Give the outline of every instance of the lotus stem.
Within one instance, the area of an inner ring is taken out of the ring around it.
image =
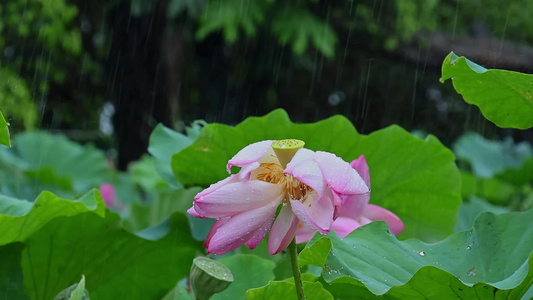
[[[297,296],[299,300],[304,300],[305,298],[304,290],[303,289],[303,285],[301,277],[301,273],[298,260],[298,256],[296,243],[295,239],[293,239],[289,246],[289,250],[291,261],[294,276],[294,280],[296,289]]]

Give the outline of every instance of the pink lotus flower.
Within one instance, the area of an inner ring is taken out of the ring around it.
[[[283,151],[273,150],[273,141],[267,140],[249,145],[237,153],[226,165],[229,174],[232,166],[241,167],[240,171],[212,185],[195,196],[193,206],[187,212],[196,217],[217,219],[207,236],[204,246],[209,253],[224,254],[244,244],[251,249],[256,247],[270,229],[268,248],[270,254],[275,254],[285,249],[294,237],[299,224],[313,230],[325,234],[331,230],[334,220],[350,207],[364,207],[368,200],[369,189],[357,171],[346,162],[333,154],[319,151],[315,152],[304,148],[298,149],[292,158],[285,157]],[[284,140],[276,143],[292,143],[296,140]],[[281,204],[281,208],[276,218],[276,212]],[[360,200],[366,203],[359,204]]]
[[[339,237],[343,238],[359,227],[374,221],[385,221],[388,225],[392,233],[396,235],[403,231],[404,225],[402,221],[393,213],[377,205],[368,204],[370,197],[370,193],[358,197],[357,202],[350,199],[344,199],[337,207],[337,217],[334,221],[331,228]],[[351,162],[351,166],[359,173],[368,187],[370,187],[370,179],[369,168],[363,154],[360,157]],[[301,222],[296,233],[296,243],[303,243],[309,241],[314,235],[316,231],[312,227],[304,226]]]
[[[102,183],[99,189],[106,207],[108,208],[112,207],[116,199],[116,193],[115,189],[113,185],[109,183]]]

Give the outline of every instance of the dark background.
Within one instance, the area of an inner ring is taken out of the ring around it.
[[[465,131],[472,130],[492,138],[510,135],[517,140],[532,139],[531,131],[502,130],[485,120],[477,108],[467,105],[453,89],[450,81],[440,84],[440,68],[445,57],[451,50],[488,68],[498,68],[533,73],[533,20],[527,15],[533,8],[531,1],[460,1],[454,0],[356,1],[176,0],[154,1],[9,0],[1,1],[0,32],[0,108],[11,124],[12,132],[40,129],[62,132],[76,141],[95,144],[110,151],[120,169],[146,152],[149,135],[158,122],[181,131],[194,120],[235,124],[250,116],[263,115],[277,108],[284,108],[295,122],[312,122],[340,113],[352,121],[360,133],[368,133],[392,124],[433,134],[449,146]]]

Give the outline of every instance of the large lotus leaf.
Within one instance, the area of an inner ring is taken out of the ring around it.
[[[484,212],[490,212],[496,214],[501,214],[510,212],[510,208],[499,206],[493,205],[483,199],[472,196],[473,197],[469,197],[468,201],[463,203],[460,208],[458,217],[458,221],[455,228],[456,232],[467,230],[472,227],[477,216]]]
[[[263,287],[248,290],[245,299],[248,300],[294,300],[298,299],[294,282],[284,281],[274,281]],[[317,282],[310,282],[304,281],[303,284],[304,293],[307,300],[334,300],[333,296],[328,291],[324,289],[321,283]]]
[[[156,169],[166,182],[172,187],[178,188],[182,186],[176,179],[173,174],[170,166],[171,164],[171,159],[172,155],[190,145],[195,140],[185,135],[177,132],[176,132],[168,128],[161,124],[158,124],[154,129],[150,135],[148,151],[151,154],[155,157],[155,161],[154,161]]]
[[[70,217],[55,218],[25,241],[26,246],[22,252],[22,265],[25,286],[32,299],[51,299],[65,287],[77,282],[83,273],[86,277],[86,287],[90,292],[91,299],[154,299],[161,298],[189,273],[192,260],[201,249],[201,243],[192,238],[186,216],[181,213],[175,213],[170,219],[170,229],[166,235],[160,238],[156,236],[144,238],[128,232],[119,227],[119,216],[109,211],[104,218],[94,213],[85,213]]]
[[[47,133],[39,132],[27,132],[16,136],[14,143],[17,152],[28,164],[28,170],[38,170],[44,167],[50,167],[60,176],[72,178],[73,190],[84,192],[93,187],[98,186],[101,182],[109,177],[109,168],[105,156],[102,151],[96,149],[91,147],[85,147],[68,140],[64,137],[59,135],[51,135]]]
[[[280,253],[277,255],[271,255],[268,251],[268,238],[264,238],[254,249],[250,249],[246,246],[242,246],[233,251],[237,254],[253,255],[271,261],[275,263],[275,267],[273,271],[275,280],[280,280],[284,279],[293,275],[290,260],[289,253],[285,251]]]
[[[402,233],[401,238],[416,237],[429,241],[437,240],[443,238],[452,232],[461,200],[460,195],[460,176],[454,161],[454,155],[434,137],[430,135],[424,140],[415,137],[398,126],[391,126],[366,136],[358,134],[350,121],[341,116],[335,116],[315,123],[305,124],[292,123],[283,110],[277,110],[263,117],[252,117],[233,127],[220,124],[210,124],[204,127],[195,143],[172,157],[172,168],[179,181],[185,185],[200,185],[207,186],[228,176],[225,167],[228,160],[246,145],[261,140],[294,138],[304,140],[308,149],[332,152],[349,162],[364,153],[370,167],[372,195],[371,202],[383,206],[397,214],[406,223],[406,230]]]
[[[10,142],[9,135],[8,125],[3,116],[1,112],[0,113],[0,145],[3,145],[10,146]]]
[[[24,289],[23,282],[23,274],[20,266],[21,256],[21,252],[24,247],[24,244],[19,242],[1,246],[0,247],[0,290],[4,299],[11,299],[24,300],[29,298]]]
[[[106,159],[103,152],[92,147],[86,147],[75,143],[60,135],[54,135],[43,132],[24,132],[14,137],[12,149],[0,149],[0,164],[6,169],[1,171],[0,176],[3,185],[17,186],[21,178],[15,177],[12,173],[21,173],[25,176],[22,179],[28,182],[27,186],[31,187],[32,180],[43,185],[49,185],[78,195],[86,192],[90,189],[98,186],[104,181],[109,181],[111,177]],[[19,198],[23,195],[15,195]],[[29,198],[33,198],[37,195],[33,195]],[[11,170],[6,173],[5,170]]]
[[[531,299],[528,297],[521,297],[531,285],[531,281],[523,281],[520,285],[511,291],[507,290],[498,290],[487,284],[483,283],[477,283],[470,287],[463,284],[461,280],[435,267],[429,266],[421,268],[412,279],[404,285],[400,286],[394,286],[385,294],[378,296],[366,289],[364,285],[352,278],[346,277],[337,280],[327,289],[339,300],[349,300],[354,299],[354,295],[358,295],[356,299],[388,299],[392,300],[403,299],[423,300],[432,299],[477,299],[481,300],[488,299]],[[530,271],[533,267],[533,254],[530,257]],[[529,280],[533,277],[533,273],[531,270],[527,276]],[[524,274],[521,268],[520,275]],[[523,266],[527,269],[527,264]]]
[[[165,295],[161,300],[194,300],[193,296],[192,296],[187,292],[186,288],[179,284],[178,283],[175,288]]]
[[[49,222],[54,219],[60,217],[68,217],[77,215],[82,213],[91,212],[102,217],[105,212],[105,206],[99,193],[93,190],[77,200],[70,200],[62,199],[48,192],[44,192],[39,195],[33,203],[23,200],[0,196],[0,228],[2,228],[2,233],[0,236],[0,245],[3,245],[15,242],[24,241]]]
[[[311,124],[297,124],[290,121],[285,111],[281,110],[276,110],[263,117],[250,117],[234,127],[215,123],[206,125],[198,138],[192,145],[172,156],[172,168],[178,180],[185,185],[198,185],[207,186],[228,176],[226,169],[227,161],[241,149],[251,143],[268,139],[277,139],[296,138],[306,141],[306,148],[324,150],[333,152],[340,156],[350,154],[349,146],[358,141],[360,137],[351,123],[341,115]],[[353,159],[356,157],[350,157],[346,159]],[[351,139],[351,143],[346,142]]]
[[[503,141],[494,141],[488,140],[476,133],[466,133],[457,140],[453,148],[454,152],[458,158],[470,162],[474,173],[478,176],[488,178],[500,173],[507,169],[520,167],[526,160],[532,156],[533,152],[530,145],[526,142],[514,144],[511,138],[508,138]]]
[[[140,159],[134,162],[130,163],[128,169],[131,176],[131,181],[136,184],[140,186],[144,191],[149,192],[155,192],[160,189],[166,189],[168,185],[157,170],[156,164],[156,160],[153,156],[143,155]],[[170,169],[170,162],[169,167]]]
[[[27,299],[26,292],[23,287],[23,273],[20,267],[21,253],[24,247],[24,241],[53,219],[65,216],[72,216],[88,212],[92,212],[96,215],[103,216],[105,209],[104,203],[97,191],[91,191],[79,199],[75,200],[70,200],[62,199],[48,192],[41,193],[34,202],[26,201],[0,195],[0,228],[3,228],[0,240],[0,289],[7,299]]]
[[[451,78],[456,91],[461,94],[466,102],[478,106],[485,117],[500,127],[507,128],[527,129],[533,127],[533,75],[497,69],[488,70],[478,65],[464,57],[460,57],[451,52],[444,60],[442,67],[442,73],[441,82]]]
[[[528,225],[533,217],[533,210],[520,212],[497,215],[488,212],[480,215],[471,229],[453,234],[441,242],[428,244],[415,239],[400,242],[390,233],[384,222],[375,222],[358,229],[342,240],[332,233],[326,237],[316,236],[300,254],[300,263],[323,266],[323,276],[325,281],[331,284],[331,290],[335,296],[346,295],[357,292],[364,299],[382,295],[387,299],[427,299],[441,294],[443,299],[451,297],[458,297],[462,299],[484,299],[495,294],[497,299],[517,299],[529,288],[533,279],[532,259],[533,241],[533,227]]]
[[[234,281],[230,284],[228,288],[220,293],[213,295],[210,299],[214,300],[235,299],[235,300],[244,299],[244,295],[248,289],[260,287],[266,285],[270,281],[274,279],[273,269],[275,268],[275,263],[270,260],[261,258],[255,255],[238,254],[220,259],[220,262],[228,267],[233,275]]]
[[[179,189],[175,190],[169,188],[162,190],[155,194],[155,199],[148,203],[136,204],[130,205],[130,213],[124,220],[124,227],[129,230],[135,232],[157,224],[168,218],[173,212],[181,212],[185,213],[187,209],[191,207],[194,196],[202,189],[196,187],[186,189]],[[206,219],[198,219],[202,221]]]
[[[123,227],[131,232],[137,232],[146,228],[157,225],[169,217],[175,212],[180,212],[185,213],[191,207],[195,195],[203,189],[197,187],[173,189],[166,186],[166,188],[159,188],[151,193],[151,198],[149,202],[143,203],[133,203],[129,208],[129,214],[123,220]],[[193,217],[187,214],[193,237],[198,240],[205,240],[208,233],[214,222],[214,219],[203,219]]]
[[[51,168],[41,168],[38,172],[30,171],[26,171],[19,168],[22,164],[17,164],[15,159],[9,159],[10,153],[0,150],[0,193],[6,195],[20,199],[33,200],[44,190],[51,192],[60,197],[65,198],[75,198],[80,194],[72,192],[72,185],[69,178],[57,176]]]

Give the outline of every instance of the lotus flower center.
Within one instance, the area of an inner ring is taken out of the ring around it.
[[[298,200],[302,202],[306,200],[309,193],[313,191],[311,187],[301,182],[295,178],[291,175],[283,173],[283,168],[279,164],[273,163],[261,163],[260,167],[257,169],[259,172],[256,179],[275,184],[284,184],[284,194],[285,196],[283,200],[286,204],[290,200]]]

